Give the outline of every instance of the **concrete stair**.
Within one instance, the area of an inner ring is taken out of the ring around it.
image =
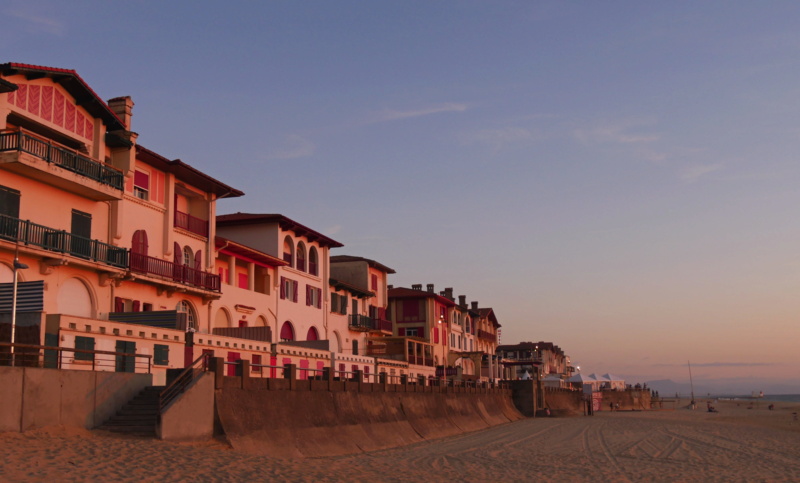
[[[158,419],[160,393],[164,390],[165,386],[151,386],[145,388],[123,407],[118,412],[102,425],[96,428],[97,429],[121,433],[134,434],[146,436],[155,436],[155,430]]]

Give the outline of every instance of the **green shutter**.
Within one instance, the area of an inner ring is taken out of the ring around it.
[[[95,344],[95,340],[93,337],[75,336],[75,349],[80,350],[94,350]],[[92,353],[75,352],[74,360],[90,361],[94,360],[94,354]]]
[[[168,365],[169,361],[169,346],[165,345],[157,344],[154,347],[154,358],[153,365]]]

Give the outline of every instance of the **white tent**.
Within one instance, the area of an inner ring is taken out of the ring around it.
[[[610,382],[611,389],[616,390],[625,390],[625,383],[624,379],[615,376],[609,373],[607,373],[602,376],[604,381]]]
[[[595,391],[599,389],[600,382],[592,375],[587,375],[579,373],[570,377],[566,382],[574,387],[578,387],[583,388],[584,392],[591,391]]]
[[[543,380],[544,386],[551,388],[560,388],[564,387],[564,382],[559,376],[553,375],[547,375]]]

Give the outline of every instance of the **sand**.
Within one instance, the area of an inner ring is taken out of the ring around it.
[[[707,413],[703,402],[695,412],[686,409],[640,412],[601,412],[592,417],[540,418],[510,423],[482,431],[396,449],[341,457],[286,460],[238,454],[222,442],[182,444],[94,431],[48,428],[28,432],[0,434],[3,456],[0,466],[0,481],[242,481],[246,480],[323,481],[534,481],[800,481],[800,422],[793,421],[792,411],[800,413],[800,403],[778,403],[772,412],[762,400],[755,409],[733,402],[716,402],[719,413]]]

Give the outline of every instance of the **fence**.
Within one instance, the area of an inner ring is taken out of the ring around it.
[[[61,369],[68,364],[70,369],[101,371],[106,370],[118,372],[128,372],[151,373],[152,355],[97,350],[79,349],[25,344],[0,342],[0,366],[35,367]]]

